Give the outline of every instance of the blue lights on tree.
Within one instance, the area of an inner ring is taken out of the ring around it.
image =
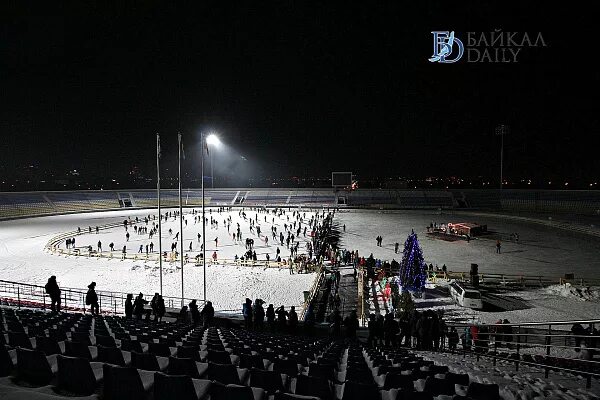
[[[427,277],[427,270],[422,251],[416,235],[413,230],[405,242],[402,259],[400,265],[399,283],[402,288],[413,292],[422,292],[424,288]]]

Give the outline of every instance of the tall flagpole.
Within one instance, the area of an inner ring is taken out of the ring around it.
[[[180,224],[180,253],[181,275],[181,294],[182,308],[184,304],[184,256],[183,251],[184,247],[183,240],[183,224],[182,201],[182,195],[181,172],[182,143],[182,137],[181,133],[178,134],[179,150],[179,161],[178,165],[179,181],[179,202]]]
[[[201,181],[202,199],[202,250],[203,258],[202,256],[203,264],[203,274],[204,278],[203,283],[204,289],[203,291],[204,295],[203,299],[205,303],[207,298],[206,291],[206,245],[205,222],[205,204],[204,181],[204,155],[205,145],[207,149],[207,144],[205,143],[204,132],[202,132],[201,135],[201,155],[201,169],[202,177]]]
[[[160,287],[160,293],[162,296],[163,290],[163,285],[162,262],[162,244],[161,221],[162,217],[161,212],[160,184],[160,162],[159,164],[160,156],[160,136],[157,132],[156,138],[157,138],[157,193],[158,217],[159,215],[158,230],[158,244],[159,252],[158,256],[159,260]]]

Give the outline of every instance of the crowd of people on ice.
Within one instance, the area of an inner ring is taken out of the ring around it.
[[[328,212],[307,212],[299,209],[255,207],[243,208],[238,211],[240,222],[234,223],[231,215],[232,207],[220,207],[215,209],[209,208],[204,219],[204,225],[217,230],[221,219],[234,244],[245,245],[245,252],[240,255],[236,254],[230,261],[237,265],[277,262],[279,267],[288,267],[291,273],[313,272],[316,268],[313,257],[314,249],[311,240],[306,241],[306,247],[300,251],[301,238],[314,237],[316,229]],[[128,253],[132,253],[135,259],[143,259],[160,252],[154,236],[158,234],[159,226],[156,215],[149,215],[142,218],[138,217],[125,219],[122,223],[124,231],[124,243],[122,247],[116,246],[114,242],[110,242],[108,258],[112,258],[116,248],[120,250],[121,260],[128,258]],[[201,233],[197,232],[183,250],[185,264],[193,260],[197,264],[201,263],[205,253]],[[182,237],[170,227],[167,231],[171,244],[161,243],[168,249],[159,254],[165,262],[176,262],[180,257]],[[70,237],[65,240],[66,248],[82,252],[87,251],[90,256],[103,254],[103,243],[99,239],[94,247],[89,244],[82,247],[75,247],[76,237]],[[211,240],[216,248],[205,256],[215,264],[219,261],[218,248],[221,242],[218,236]],[[177,211],[169,211],[160,215],[160,222],[176,221],[181,214]],[[128,246],[132,234],[148,238],[133,249]],[[202,224],[202,218],[198,210],[192,209],[193,224]],[[261,255],[256,253],[255,239],[264,244]],[[242,224],[247,224],[251,237],[244,237]],[[269,233],[261,229],[261,223],[272,225]],[[181,225],[188,226],[188,219],[184,215]],[[289,256],[285,256],[282,251],[283,246],[288,250]],[[79,226],[76,234],[85,233]],[[86,233],[93,233],[91,225]],[[100,228],[96,225],[95,232],[99,233]],[[283,229],[277,227],[283,222]],[[230,215],[222,215],[226,212]]]

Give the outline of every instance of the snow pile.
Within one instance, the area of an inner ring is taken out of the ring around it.
[[[583,301],[600,301],[600,287],[581,287],[575,286],[569,283],[567,283],[563,285],[553,285],[548,287],[544,289],[544,292],[551,295],[561,296],[567,298],[571,298]]]

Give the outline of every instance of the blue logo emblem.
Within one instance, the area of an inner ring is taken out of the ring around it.
[[[457,62],[462,56],[464,52],[464,46],[461,40],[455,37],[454,31],[432,31],[434,48],[433,54],[429,59],[430,62],[449,63]],[[455,44],[458,48],[458,54],[452,58],[448,58],[453,54],[454,46]]]

